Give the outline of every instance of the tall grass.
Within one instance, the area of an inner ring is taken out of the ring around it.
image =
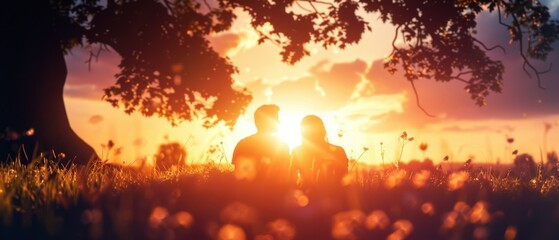
[[[408,169],[402,164],[397,167],[374,167],[357,164],[340,185],[319,185],[303,188],[293,185],[241,180],[236,179],[231,165],[210,163],[202,165],[176,167],[168,171],[159,171],[149,168],[138,169],[104,164],[98,161],[82,167],[71,166],[63,168],[52,161],[39,157],[26,166],[18,160],[0,164],[0,195],[1,239],[53,238],[110,239],[401,239],[528,239],[557,239],[559,235],[552,226],[559,224],[559,182],[554,175],[539,174],[531,179],[523,179],[505,171],[501,172],[469,166],[456,171],[444,171],[440,169]]]

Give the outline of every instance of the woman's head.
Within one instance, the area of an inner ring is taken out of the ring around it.
[[[308,143],[317,143],[326,142],[326,130],[323,122],[318,116],[312,115],[307,115],[302,119],[301,126],[301,132],[303,143],[307,142]]]

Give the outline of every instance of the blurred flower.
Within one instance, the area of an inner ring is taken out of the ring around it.
[[[518,150],[514,150],[512,153],[513,155],[517,155],[518,154]]]
[[[189,212],[185,211],[181,211],[177,213],[174,216],[175,223],[179,226],[185,228],[189,228],[192,224],[194,219],[192,215]]]
[[[34,128],[29,128],[31,129],[28,129],[25,133],[26,136],[33,136],[35,132]]]
[[[217,236],[217,240],[247,240],[246,235],[242,228],[238,226],[230,224],[226,224],[219,229]]]
[[[303,207],[307,206],[309,204],[309,200],[308,196],[305,195],[304,192],[298,189],[292,192],[291,196],[292,204],[293,202],[296,206]]]
[[[273,237],[272,239],[279,240],[290,240],[294,238],[296,233],[294,226],[288,221],[284,219],[277,219],[268,223],[268,228]]]
[[[421,143],[419,146],[419,147],[421,151],[426,151],[428,147],[428,144],[426,143]]]
[[[463,187],[465,182],[467,181],[469,177],[469,173],[465,171],[458,171],[460,172],[453,173],[449,176],[448,183],[448,188],[450,191],[454,191]]]
[[[399,231],[403,232],[405,236],[409,236],[413,230],[413,225],[409,220],[403,219],[402,220],[398,220],[393,223],[393,228],[395,231]]]
[[[433,204],[429,202],[424,202],[426,203],[422,204],[421,209],[424,214],[431,216],[433,216],[435,212],[435,208]]]
[[[487,210],[487,203],[482,201],[478,201],[472,208],[470,212],[470,222],[472,223],[487,224],[490,220],[490,215]]]
[[[476,227],[473,232],[473,235],[475,239],[488,239],[489,235],[489,230],[485,227]]]
[[[506,240],[512,240],[516,239],[517,233],[517,228],[514,226],[508,226],[505,231],[504,238]]]
[[[354,231],[357,227],[363,223],[365,216],[363,212],[359,210],[351,210],[349,211],[340,212],[334,215],[333,220],[332,230],[331,234],[334,239],[355,239]]]
[[[453,211],[449,213],[444,217],[442,227],[444,229],[451,229],[455,227],[457,223],[458,213],[457,213],[454,211]]]
[[[422,170],[417,173],[415,173],[412,179],[413,185],[417,188],[422,188],[427,182],[430,176],[430,171],[426,170]]]
[[[512,144],[514,142],[514,138],[510,137],[506,137],[508,138],[506,139],[509,144]]]
[[[443,159],[443,161],[448,161],[449,160],[449,156],[447,154]]]
[[[466,203],[462,201],[459,201],[455,203],[453,210],[456,212],[461,214],[462,215],[466,215],[466,213],[470,210],[470,206]]]
[[[392,233],[385,239],[390,240],[402,240],[406,238],[406,235],[401,231],[396,231]]]
[[[386,213],[381,210],[375,210],[368,215],[365,220],[365,227],[368,229],[373,230],[377,228],[381,229],[385,229],[390,224],[390,220],[386,214]]]
[[[166,217],[167,219],[168,213],[168,212],[166,208],[162,207],[155,207],[152,211],[149,217],[149,223],[152,228],[156,228],[160,226],[163,222]]]
[[[399,185],[405,178],[406,174],[406,171],[401,169],[398,169],[398,170],[391,172],[389,176],[387,178],[384,183],[385,187],[390,189],[395,187]]]
[[[225,207],[222,211],[220,215],[222,221],[228,223],[240,224],[240,225],[253,223],[257,221],[257,211],[253,208],[243,203],[239,202],[233,202]]]

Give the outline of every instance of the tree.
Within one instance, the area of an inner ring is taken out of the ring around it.
[[[396,26],[394,41],[401,37],[404,43],[397,46],[393,43],[393,51],[385,65],[388,71],[394,72],[401,69],[415,91],[414,82],[421,79],[441,81],[462,81],[473,100],[479,105],[485,104],[485,97],[492,92],[500,92],[503,84],[502,74],[504,70],[502,63],[489,58],[486,53],[497,47],[489,48],[475,37],[476,15],[483,11],[499,13],[499,22],[509,31],[512,41],[518,43],[520,52],[525,62],[525,70],[532,73],[538,80],[541,72],[531,64],[531,59],[545,59],[558,35],[558,22],[550,19],[548,8],[535,1],[506,0],[359,0],[308,1],[285,0],[174,0],[108,0],[106,4],[93,0],[63,0],[51,1],[9,2],[0,10],[1,26],[6,36],[0,40],[1,58],[0,108],[2,115],[0,126],[4,131],[0,154],[17,153],[20,144],[41,143],[39,150],[55,149],[82,163],[94,152],[70,129],[62,99],[62,88],[67,74],[62,55],[77,45],[99,46],[101,50],[109,46],[122,57],[116,83],[105,90],[105,100],[128,113],[137,111],[146,116],[156,115],[167,118],[171,123],[203,118],[208,128],[221,121],[232,127],[251,100],[249,91],[233,86],[232,75],[238,71],[227,57],[218,56],[206,38],[211,34],[228,30],[236,16],[235,10],[240,9],[250,14],[252,27],[260,33],[260,42],[269,41],[280,47],[283,61],[294,64],[309,53],[305,48],[310,42],[318,43],[325,47],[345,47],[360,41],[364,32],[372,29],[372,24],[365,21],[362,14],[378,13],[382,20]],[[34,129],[34,134],[20,138],[11,138]],[[266,33],[262,27],[269,23],[274,29]],[[99,53],[92,51],[91,56],[96,57]]]

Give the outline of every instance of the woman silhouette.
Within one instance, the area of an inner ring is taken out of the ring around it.
[[[302,183],[304,185],[319,183],[330,183],[339,184],[348,171],[348,159],[343,148],[339,146],[331,144],[327,141],[326,130],[323,121],[318,117],[314,115],[308,115],[303,118],[301,124],[301,128],[302,144],[294,149],[292,153],[292,158],[293,174],[299,173],[301,177]]]

